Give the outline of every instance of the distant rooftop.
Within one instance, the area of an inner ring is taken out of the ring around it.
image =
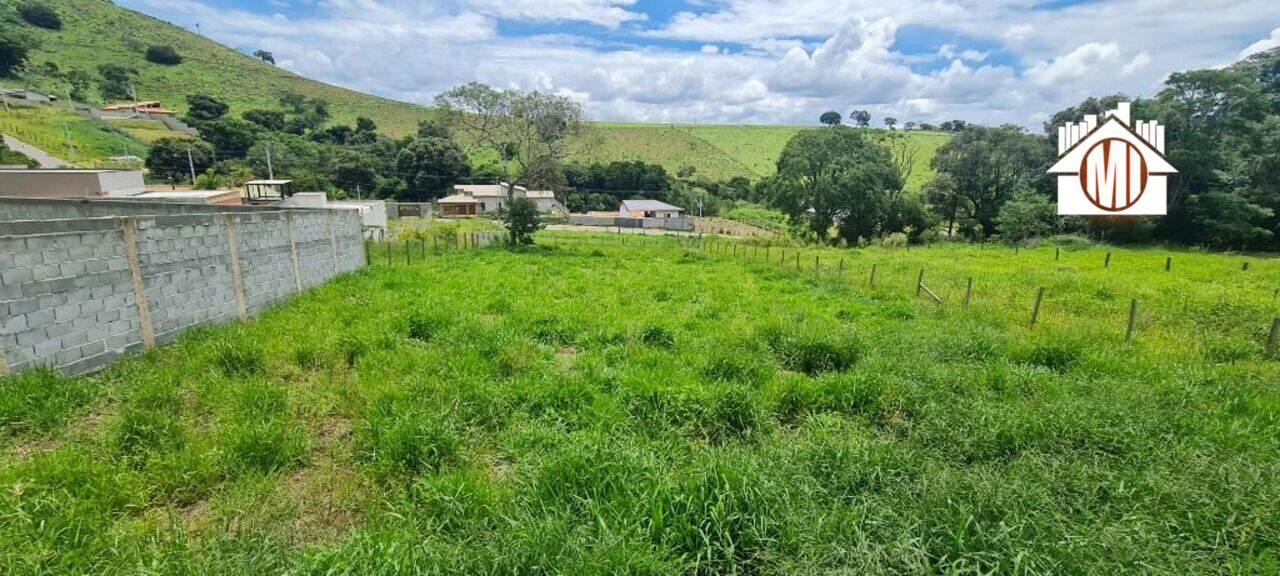
[[[655,200],[624,200],[622,203],[623,210],[630,211],[675,211],[684,212],[683,208]]]

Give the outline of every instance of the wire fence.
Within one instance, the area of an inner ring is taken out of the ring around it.
[[[673,249],[721,262],[733,262],[804,279],[825,287],[862,291],[873,296],[890,295],[917,299],[932,306],[940,314],[964,314],[979,320],[998,321],[1033,332],[1049,324],[1077,326],[1107,335],[1130,347],[1146,331],[1164,328],[1163,338],[1176,341],[1184,327],[1199,327],[1212,339],[1215,330],[1233,330],[1255,343],[1261,341],[1263,357],[1276,358],[1280,344],[1280,269],[1274,259],[1240,256],[1238,260],[1216,256],[1210,269],[1201,261],[1179,266],[1178,256],[1140,251],[1125,251],[1122,258],[1111,250],[1066,251],[1052,246],[1033,249],[980,246],[963,254],[942,248],[845,249],[749,242],[705,235],[602,233],[545,230],[537,234],[537,243],[549,248],[572,251],[611,249],[624,256],[627,248]],[[369,264],[381,266],[410,265],[447,252],[506,247],[506,232],[442,232],[429,232],[412,239],[372,240],[365,245]],[[1202,318],[1194,304],[1167,293],[1183,282],[1203,282],[1210,277],[1232,293],[1218,295],[1232,302],[1239,315],[1257,319],[1247,325],[1226,327],[1215,324],[1217,318]],[[1159,286],[1140,286],[1134,278],[1164,275]],[[1127,274],[1114,273],[1123,266]]]

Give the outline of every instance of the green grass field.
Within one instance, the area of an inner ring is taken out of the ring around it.
[[[19,108],[15,107],[8,113],[0,112],[0,132],[14,136],[55,156],[79,165],[91,165],[111,157],[129,154],[144,158],[147,154],[146,143],[105,122],[85,118],[65,110],[47,107]],[[66,146],[68,132],[75,148],[74,153],[69,154]]]
[[[945,245],[913,250],[805,251],[723,243],[697,249],[658,239],[544,233],[538,249],[452,251],[404,264],[401,244],[388,267],[375,247],[373,268],[339,278],[246,324],[198,331],[93,377],[67,380],[40,373],[0,379],[0,564],[8,574],[94,573],[339,574],[970,574],[1275,574],[1280,566],[1280,364],[1260,359],[1280,277],[1275,260],[1179,251],[1083,248],[1064,251]],[[1141,302],[1133,345],[1123,343],[1130,298]],[[914,294],[919,269],[946,307]],[[1037,288],[1047,288],[1037,327],[1028,323]],[[970,307],[961,305],[968,277],[977,280]]]
[[[123,131],[148,146],[156,140],[163,138],[182,138],[184,134],[170,130],[167,126],[158,120],[144,119],[138,118],[136,119],[105,119],[108,124]]]

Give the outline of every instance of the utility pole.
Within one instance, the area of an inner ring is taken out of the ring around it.
[[[196,176],[196,172],[195,172],[192,154],[191,148],[189,145],[187,148],[187,153],[192,184],[194,188]]]
[[[272,163],[271,152],[271,147],[270,142],[265,143],[266,149],[266,157],[268,173],[268,180],[274,180],[274,176]]]
[[[3,88],[0,88],[0,99],[3,99],[4,106],[6,113],[11,113],[10,107],[8,102],[7,93]]]

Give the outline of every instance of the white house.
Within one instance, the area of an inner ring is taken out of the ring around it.
[[[683,208],[654,200],[623,200],[619,208],[619,216],[631,218],[679,218],[685,212]]]
[[[508,183],[485,185],[474,184],[454,185],[455,194],[446,198],[449,202],[440,201],[441,205],[450,204],[459,206],[472,203],[466,201],[467,198],[474,199],[475,212],[452,214],[455,215],[466,215],[495,213],[506,205],[509,193],[516,198],[528,199],[534,203],[540,213],[556,213],[567,214],[567,210],[555,197],[553,191],[531,191],[522,186],[515,186],[513,191]]]

